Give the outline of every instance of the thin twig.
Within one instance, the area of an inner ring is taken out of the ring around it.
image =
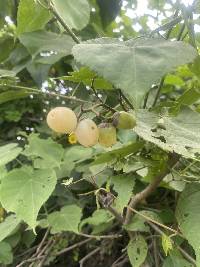
[[[122,97],[122,93],[120,89],[119,89],[118,93],[119,91],[119,98],[118,96],[119,102],[121,106],[124,111],[128,111],[127,107],[124,105]]]
[[[93,238],[90,238],[86,239],[70,246],[64,249],[63,249],[55,254],[57,255],[55,256],[60,256],[60,255],[70,251],[83,245],[91,241],[92,239],[93,241]]]
[[[80,265],[80,267],[83,267],[83,265],[85,262],[86,261],[91,257],[96,254],[100,251],[100,247],[98,248],[97,248],[92,251],[84,257],[79,261]]]
[[[48,246],[46,252],[45,250],[45,254],[39,264],[38,267],[42,267],[44,264],[46,260],[49,255],[49,254],[56,242],[56,240],[53,240],[51,244],[51,245]]]
[[[128,209],[131,209],[129,210],[137,214],[145,219],[147,223],[151,223],[150,222],[163,228],[175,234],[180,236],[180,237],[184,238],[184,237],[181,233],[176,230],[161,223],[151,218],[136,210],[127,206]]]
[[[114,261],[111,267],[116,267],[119,262],[125,258],[127,254],[125,253],[123,254],[115,260],[115,263]]]
[[[65,30],[72,38],[78,45],[80,42],[79,38],[78,38],[70,28],[64,21],[60,15],[59,15],[54,6],[50,1],[49,8],[49,9],[52,13],[58,22],[62,25]]]
[[[25,264],[27,263],[31,263],[35,261],[39,261],[38,260],[43,258],[43,256],[41,256],[37,257],[39,256],[36,257],[27,259],[23,261],[15,267],[21,267]]]
[[[122,91],[120,88],[121,95],[124,100],[131,109],[134,109],[134,107],[129,100]]]
[[[96,97],[100,102],[102,105],[103,106],[110,111],[114,113],[116,112],[116,110],[105,103],[104,102],[101,97],[100,98],[97,92],[94,87],[95,76],[92,80],[90,88],[91,88],[93,92]]]
[[[175,243],[171,238],[171,242],[176,245],[177,249],[181,252],[184,257],[195,266],[196,266],[196,262],[195,259],[194,259],[183,249],[179,246],[175,244]],[[150,222],[147,223],[158,233],[162,235],[166,234],[158,227],[152,223]]]
[[[86,237],[99,240],[102,239],[114,239],[122,237],[123,236],[119,234],[107,235],[93,235],[82,233],[78,233],[78,235],[85,237]]]
[[[154,34],[159,32],[160,31],[164,31],[172,28],[180,22],[181,22],[182,18],[182,16],[177,16],[179,17],[176,17],[169,22],[166,23],[160,26],[151,32],[150,36],[152,36]]]
[[[164,75],[161,79],[160,83],[158,87],[154,101],[152,105],[153,108],[155,106],[157,102],[161,91],[164,84],[165,77]]]
[[[50,229],[49,227],[45,233],[45,235],[44,235],[42,240],[37,248],[36,253],[36,255],[39,254],[40,250],[42,247],[44,243],[47,238],[50,231]]]
[[[105,203],[105,198],[102,194],[98,194],[98,198],[99,202],[103,205],[103,207],[109,211],[121,224],[123,222],[123,218],[119,212],[112,207],[110,206],[112,205],[107,205],[103,204]]]
[[[155,265],[155,267],[159,267],[160,266],[159,263],[159,257],[157,247],[157,242],[156,238],[153,237],[153,250]]]
[[[38,89],[34,88],[27,87],[23,86],[11,85],[6,85],[0,84],[0,87],[9,87],[19,89],[25,90],[29,91],[34,94],[34,93],[39,94],[44,94],[52,96],[58,96],[58,97],[72,101],[84,103],[88,103],[93,104],[92,102],[84,100],[71,96],[60,95],[60,94],[49,92],[44,92]]]
[[[156,190],[156,189],[165,176],[169,173],[170,173],[172,167],[176,164],[180,157],[176,154],[174,153],[169,156],[169,158],[168,163],[165,169],[155,177],[155,179],[142,191],[138,193],[132,197],[129,203],[129,207],[134,208],[136,207],[138,203],[145,199]],[[127,210],[124,222],[125,225],[130,223],[132,216],[133,215],[129,208]]]

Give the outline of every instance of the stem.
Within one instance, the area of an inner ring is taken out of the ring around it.
[[[53,14],[57,20],[57,21],[61,22],[60,23],[68,34],[71,36],[74,41],[78,44],[80,43],[80,40],[79,39],[70,28],[64,21],[57,12],[53,4],[50,2],[49,8],[50,10]]]
[[[98,100],[99,100],[103,107],[104,107],[110,111],[114,113],[116,112],[116,110],[105,103],[103,101],[98,95],[98,94],[95,89],[94,86],[94,82],[95,78],[93,78],[91,84],[90,88],[91,88],[94,94]]]
[[[164,83],[165,77],[166,76],[162,77],[162,78],[158,87],[157,93],[156,94],[152,107],[154,107],[155,106],[157,102],[161,91]]]
[[[179,159],[180,156],[174,153],[175,154],[171,154],[166,167],[165,170],[158,174],[152,182],[142,191],[133,196],[130,200],[129,207],[133,208],[134,209],[141,201],[145,199],[156,190],[156,189],[165,176],[169,173],[170,173],[172,167],[176,164]],[[129,224],[131,220],[132,216],[132,213],[130,209],[127,209],[126,216],[124,222],[125,225]]]
[[[9,87],[19,89],[30,91],[30,92],[38,94],[44,94],[53,96],[57,96],[68,100],[77,102],[86,103],[90,103],[91,105],[91,102],[84,100],[71,96],[60,95],[60,94],[48,92],[44,92],[38,89],[22,86],[13,85],[9,85]],[[5,85],[0,84],[0,87],[5,87]]]
[[[81,246],[91,241],[92,239],[93,238],[88,238],[88,239],[81,241],[62,250],[56,253],[56,256],[60,256],[60,255],[72,250]]]
[[[80,265],[80,267],[83,267],[84,262],[91,257],[96,254],[100,251],[100,247],[98,248],[97,248],[92,251],[84,257],[79,261]]]

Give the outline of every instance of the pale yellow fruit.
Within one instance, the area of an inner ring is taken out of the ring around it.
[[[87,147],[93,146],[96,144],[97,144],[99,136],[99,132],[96,124],[90,119],[83,119],[83,120],[79,122],[77,127],[75,131],[75,134],[79,143],[84,146]]]
[[[49,127],[53,130],[58,133],[70,133],[74,131],[77,125],[77,118],[75,114],[70,108],[64,107],[56,107],[49,112],[47,116],[47,123]]]
[[[99,130],[99,144],[100,144],[105,147],[110,147],[116,143],[117,141],[116,128],[110,123],[102,123],[98,126]]]

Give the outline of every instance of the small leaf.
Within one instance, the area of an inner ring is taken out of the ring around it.
[[[171,238],[164,234],[162,236],[162,246],[166,256],[167,256],[171,249],[172,251],[173,247],[172,243]]]
[[[48,10],[42,7],[37,1],[31,0],[20,0],[19,7],[18,5],[17,22],[17,31],[18,35],[19,35],[25,32],[29,32],[34,31],[40,29],[42,29],[45,25],[50,19],[51,15]]]
[[[78,71],[70,72],[69,74],[72,76],[66,76],[60,77],[61,79],[66,80],[67,80],[78,83],[82,82],[87,86],[91,86],[92,82],[95,89],[113,89],[113,88],[112,84],[103,79],[104,78],[97,77],[96,73],[85,67],[83,67]]]
[[[81,229],[85,224],[89,224],[93,226],[97,226],[102,224],[105,223],[109,222],[112,218],[112,215],[111,217],[110,213],[103,209],[99,209],[95,211],[94,212],[91,217],[89,217],[81,221],[80,228]]]
[[[142,263],[144,263],[145,260],[147,255],[148,249],[147,243],[146,242],[144,238],[140,235],[138,235],[135,239],[130,241],[127,248],[128,256],[131,263],[133,267],[141,267]]]
[[[82,212],[81,208],[76,205],[67,205],[69,206],[65,206],[59,211],[58,211],[51,213],[48,217],[48,221],[51,228],[51,232],[52,234],[59,233],[63,231],[69,231],[77,233],[79,232],[78,227],[82,216]]]
[[[90,7],[87,1],[88,0],[77,0],[72,2],[71,0],[64,0],[66,1],[60,0],[52,0],[53,5],[55,9],[59,15],[63,20],[69,27],[77,30],[81,30],[82,29],[88,24],[90,16]]]
[[[9,211],[15,212],[18,218],[25,221],[30,227],[34,229],[36,225],[36,220],[39,210],[41,207],[49,197],[54,189],[56,184],[56,178],[55,174],[51,169],[39,170],[33,170],[31,167],[24,167],[17,169],[15,169],[8,173],[3,179],[1,183],[0,190],[0,200],[4,208]]]
[[[15,215],[9,215],[4,221],[0,223],[0,242],[5,239],[8,235],[10,235],[15,228],[19,225],[20,221]]]
[[[0,147],[0,166],[2,166],[13,160],[21,153],[22,149],[22,148],[19,147],[18,144],[14,143],[11,143]]]

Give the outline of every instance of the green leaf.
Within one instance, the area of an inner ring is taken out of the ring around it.
[[[85,224],[89,224],[93,226],[97,226],[102,224],[105,223],[109,222],[112,218],[112,217],[109,212],[104,209],[99,209],[95,210],[91,217],[89,217],[81,221],[80,228],[81,229]]]
[[[170,237],[164,234],[162,236],[162,246],[166,256],[167,256],[170,251],[171,250],[173,249],[173,245]]]
[[[62,35],[51,32],[43,31],[39,30],[41,31],[30,32],[32,33],[26,33],[22,34],[19,38],[21,43],[25,46],[31,55],[35,58],[35,62],[41,63],[52,64],[57,61],[61,58],[70,54],[71,54],[71,50],[74,44],[74,42],[70,36],[63,34]],[[39,56],[36,58],[37,54]],[[49,60],[46,62],[47,58]]]
[[[90,14],[90,7],[87,1],[88,0],[78,0],[74,1],[68,0],[62,1],[64,0],[52,0],[52,1],[54,8],[62,19],[67,25],[69,27],[74,29],[79,30],[83,29],[89,22]]]
[[[41,158],[34,162],[36,163],[35,167],[40,168],[41,168],[42,165],[37,166],[37,163],[41,164],[41,160],[46,162],[46,167],[49,168],[59,167],[64,154],[64,150],[61,145],[55,142],[50,138],[46,139],[43,139],[39,138],[39,134],[38,134],[33,133],[29,135],[28,140],[28,145],[25,146],[25,151],[24,149],[23,154],[29,157],[36,158]]]
[[[31,0],[20,0],[19,7],[18,5],[17,22],[17,34],[19,35],[25,32],[30,32],[38,30],[44,28],[45,24],[50,20],[51,16],[48,10],[42,7],[37,1]]]
[[[111,182],[114,186],[114,191],[118,192],[116,193],[118,194],[114,204],[115,204],[118,209],[122,212],[125,206],[128,205],[128,202],[132,194],[133,189],[135,184],[135,181],[134,176],[120,175],[116,175],[118,176],[112,176],[111,178]]]
[[[113,88],[112,84],[102,78],[98,77],[97,77],[96,73],[85,67],[83,67],[78,71],[70,72],[69,74],[72,76],[66,76],[60,77],[61,79],[70,81],[78,83],[82,82],[87,86],[91,86],[92,82],[95,89],[113,89]]]
[[[0,189],[0,200],[3,206],[6,210],[11,211],[16,213],[17,217],[25,221],[30,227],[34,229],[36,225],[36,220],[39,210],[41,207],[49,197],[54,189],[56,184],[56,178],[55,174],[51,169],[39,170],[34,170],[29,167],[23,167],[19,169],[15,169],[10,172],[3,178]]]
[[[0,93],[0,104],[5,103],[9,101],[15,100],[18,99],[24,98],[30,95],[30,91],[28,92],[25,90],[8,90],[10,91],[6,91],[2,93]]]
[[[197,266],[200,266],[200,236],[199,227],[200,215],[199,211],[200,207],[200,185],[198,184],[188,184],[185,189],[180,195],[176,209],[176,215],[180,229],[188,241],[194,249],[195,251],[197,262]]]
[[[164,82],[166,84],[172,85],[183,86],[184,84],[183,78],[182,80],[179,76],[178,76],[170,74],[166,76]]]
[[[180,253],[172,251],[169,256],[165,259],[162,267],[193,267],[194,265],[190,263],[183,258]]]
[[[188,108],[185,108],[179,113],[177,117],[173,117],[168,115],[169,114],[159,116],[156,112],[150,112],[143,110],[138,111],[137,116],[137,125],[134,129],[137,134],[142,138],[147,141],[153,143],[158,146],[164,150],[177,153],[187,158],[195,158],[196,154],[200,152],[200,133],[199,131],[200,115]]]
[[[6,238],[7,236],[11,234],[14,229],[15,231],[15,228],[19,225],[20,221],[15,215],[9,215],[4,221],[0,223],[0,242]]]
[[[69,146],[66,150],[65,148],[64,160],[66,160],[72,162],[79,162],[84,161],[92,156],[93,150],[90,148],[88,148],[78,145],[70,147]]]
[[[111,151],[104,153],[101,154],[96,156],[96,158],[92,164],[93,165],[101,164],[103,163],[112,161],[114,158],[119,159],[119,158],[123,158],[128,155],[135,153],[142,148],[143,144],[143,142],[137,142],[127,145],[123,146],[120,148],[111,150]]]
[[[148,247],[146,242],[144,238],[140,235],[138,235],[135,239],[130,241],[127,248],[128,256],[132,266],[135,267],[141,267],[142,263],[144,263],[145,260],[147,255]]]
[[[189,105],[187,106],[191,105],[196,102],[200,99],[200,92],[199,87],[197,88],[192,88],[184,92],[176,101],[178,104],[183,105]]]
[[[87,66],[112,83],[118,88],[120,88],[131,97],[133,102],[136,107],[140,105],[145,95],[154,83],[158,83],[161,77],[168,72],[174,70],[177,66],[191,62],[197,55],[196,50],[186,43],[173,41],[167,41],[163,39],[148,39],[140,38],[122,42],[116,39],[106,38],[90,40],[74,46],[72,51],[76,60],[82,64]]]
[[[48,217],[48,221],[51,228],[51,233],[53,234],[58,233],[64,231],[69,231],[77,233],[79,232],[78,227],[82,216],[82,212],[81,208],[76,205],[67,205],[69,206],[65,206],[59,211],[58,211],[51,213]]]
[[[4,242],[0,242],[0,263],[7,265],[7,264],[11,264],[13,260],[12,248],[11,247],[9,244],[10,243]]]
[[[0,52],[1,50],[0,58],[0,62],[1,62],[7,59],[10,53],[14,47],[14,38],[7,33],[4,33],[2,30],[2,34],[0,31]]]
[[[14,143],[11,143],[0,147],[0,166],[2,166],[6,164],[14,159],[21,153],[22,149],[22,148],[19,147],[18,144]]]

